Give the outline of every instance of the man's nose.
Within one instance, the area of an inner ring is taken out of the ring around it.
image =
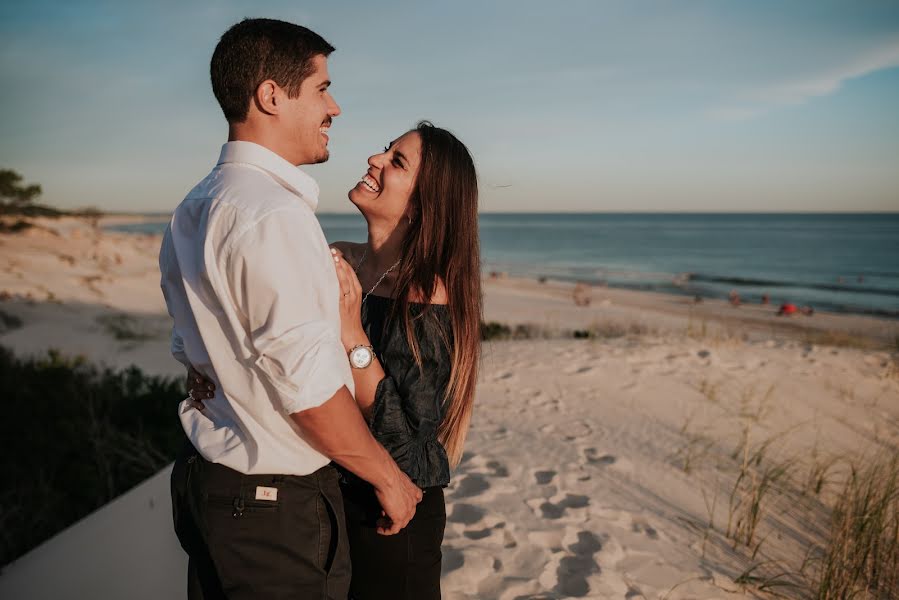
[[[341,114],[341,110],[339,106],[329,93],[329,106],[328,113],[331,117],[335,117]]]

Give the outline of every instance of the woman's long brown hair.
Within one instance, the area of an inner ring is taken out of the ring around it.
[[[434,296],[439,280],[444,282],[452,331],[443,334],[451,333],[453,342],[451,372],[443,407],[443,419],[438,429],[438,437],[447,452],[451,466],[455,467],[461,459],[471,417],[480,356],[480,328],[482,309],[477,199],[478,195],[477,177],[473,160],[467,148],[453,134],[422,120],[415,129],[421,140],[421,158],[415,186],[410,201],[413,207],[413,224],[408,230],[402,245],[403,251],[395,285],[396,299],[393,316],[401,315],[407,340],[420,369],[422,365],[420,351],[413,334],[413,324],[409,309],[410,298],[420,297],[425,304]],[[416,318],[433,318],[426,307]]]

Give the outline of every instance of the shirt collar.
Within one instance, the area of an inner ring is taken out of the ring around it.
[[[316,180],[277,154],[262,145],[246,141],[229,141],[222,146],[221,153],[217,164],[234,163],[240,163],[252,165],[265,171],[278,181],[283,186],[307,202],[314,212],[318,203],[319,187]]]

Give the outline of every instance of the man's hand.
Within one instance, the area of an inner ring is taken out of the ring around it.
[[[423,493],[404,473],[397,469],[394,484],[381,488],[375,487],[375,492],[383,511],[383,517],[379,520],[377,530],[380,535],[392,535],[397,533],[405,527],[415,514],[417,504],[422,500]]]
[[[213,382],[207,379],[198,372],[191,366],[188,369],[187,381],[186,385],[190,399],[193,401],[196,408],[202,411],[205,407],[202,400],[212,399],[215,395],[215,386]]]
[[[304,410],[290,415],[305,440],[319,451],[372,485],[383,510],[385,520],[378,526],[378,532],[387,535],[395,534],[405,527],[414,515],[416,506],[423,494],[400,469],[388,453],[372,436],[352,396],[346,387],[342,387],[333,397],[320,406]]]

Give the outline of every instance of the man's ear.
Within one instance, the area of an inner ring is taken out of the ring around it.
[[[254,96],[254,103],[259,111],[265,114],[274,115],[280,113],[280,103],[283,90],[272,80],[264,80],[256,89]]]

